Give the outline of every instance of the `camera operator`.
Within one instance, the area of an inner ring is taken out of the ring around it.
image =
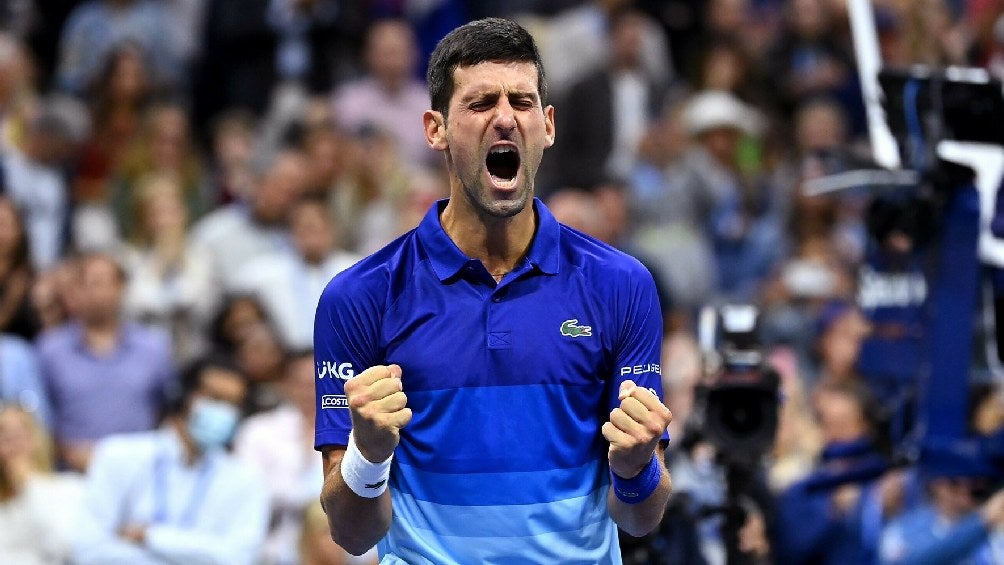
[[[825,382],[818,385],[813,395],[813,402],[825,445],[816,466],[808,477],[793,484],[778,499],[775,548],[778,562],[788,564],[821,564],[872,563],[877,539],[870,539],[868,524],[873,520],[881,521],[881,499],[878,487],[879,480],[889,466],[879,447],[880,427],[877,407],[865,385],[853,382]]]

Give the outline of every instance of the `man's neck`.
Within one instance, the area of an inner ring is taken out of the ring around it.
[[[486,217],[478,213],[469,205],[464,197],[452,197],[441,215],[441,223],[448,236],[454,241],[463,253],[469,257],[481,260],[487,270],[498,280],[506,273],[512,271],[528,250],[532,242],[537,222],[536,214],[532,202],[528,202],[524,210],[509,218]]]
[[[96,319],[84,321],[83,326],[84,330],[83,335],[86,344],[89,349],[99,354],[110,354],[115,348],[119,338],[120,332],[119,320],[115,317],[104,319]]]

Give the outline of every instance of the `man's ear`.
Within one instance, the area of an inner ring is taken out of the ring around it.
[[[555,141],[555,131],[554,106],[549,105],[544,108],[545,126],[545,147],[551,147]]]
[[[430,147],[435,150],[442,151],[448,149],[448,143],[446,137],[445,122],[445,118],[441,112],[433,110],[426,110],[423,115],[423,121],[426,139]]]

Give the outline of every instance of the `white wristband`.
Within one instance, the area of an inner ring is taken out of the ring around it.
[[[369,461],[362,455],[357,446],[352,432],[350,432],[348,444],[340,464],[340,468],[343,479],[346,484],[353,492],[362,497],[369,498],[377,498],[386,491],[393,454],[384,461],[379,463],[373,463]]]

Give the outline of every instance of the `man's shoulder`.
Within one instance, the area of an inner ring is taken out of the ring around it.
[[[561,225],[561,244],[562,260],[568,262],[588,275],[604,275],[603,278],[614,284],[629,282],[635,277],[651,278],[651,274],[637,258],[611,245],[568,226]]]
[[[321,298],[322,304],[334,301],[349,302],[356,298],[367,296],[374,297],[387,294],[396,279],[403,274],[410,275],[415,266],[414,255],[417,243],[415,230],[411,230],[372,254],[362,258],[337,273],[326,286]]]
[[[35,343],[36,349],[40,351],[47,351],[63,349],[70,347],[77,341],[79,334],[79,327],[74,323],[70,322],[45,330],[36,338]]]

